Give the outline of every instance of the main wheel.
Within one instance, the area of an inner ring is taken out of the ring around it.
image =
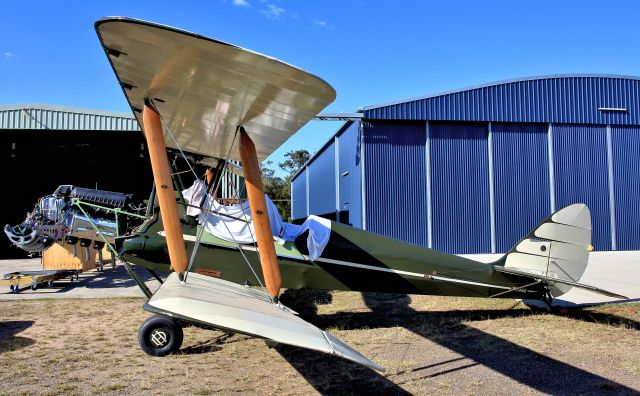
[[[138,338],[139,343],[142,350],[149,355],[154,356],[165,356],[178,351],[183,341],[183,330],[179,323],[170,317],[158,315],[154,315],[146,320],[141,326],[139,331]]]

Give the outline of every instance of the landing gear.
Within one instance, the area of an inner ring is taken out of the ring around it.
[[[546,290],[544,294],[544,296],[542,296],[542,301],[550,308],[551,308],[551,304],[553,301],[553,296],[552,296],[550,291],[548,290]]]
[[[554,308],[552,304],[553,300],[553,297],[549,291],[545,290],[542,294],[536,296],[530,299],[522,299],[521,302],[534,311],[540,311],[548,313],[554,313]]]
[[[181,325],[172,318],[166,316],[154,315],[146,320],[140,328],[138,335],[138,339],[141,349],[150,356],[165,356],[178,351],[180,349],[183,339],[183,331]]]

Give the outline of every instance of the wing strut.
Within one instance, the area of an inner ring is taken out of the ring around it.
[[[240,153],[243,169],[247,193],[256,235],[256,239],[265,283],[270,296],[277,301],[281,285],[281,276],[276,256],[266,202],[264,195],[261,173],[254,143],[246,132],[243,127],[239,127],[240,137]]]
[[[159,201],[161,215],[166,237],[171,267],[182,278],[187,266],[187,256],[177,208],[175,193],[173,186],[162,127],[159,113],[149,103],[145,103],[143,111],[143,128],[148,147],[149,154],[154,180],[157,187],[156,193]]]

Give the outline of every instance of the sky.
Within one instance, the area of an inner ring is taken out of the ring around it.
[[[0,3],[0,105],[35,103],[124,112],[131,112],[96,37],[93,22],[104,16],[126,16],[164,24],[197,33],[274,57],[318,75],[337,89],[337,98],[324,112],[353,112],[362,107],[512,78],[553,74],[588,73],[640,75],[640,40],[640,1],[444,1],[276,0],[144,1],[4,1]],[[285,152],[303,148],[314,154],[340,126],[340,122],[312,121],[268,158],[275,164],[283,161]]]

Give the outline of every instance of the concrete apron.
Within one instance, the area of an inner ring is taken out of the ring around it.
[[[110,264],[106,264],[103,272],[92,270],[80,274],[77,281],[66,278],[55,281],[52,287],[43,284],[33,291],[27,284],[17,293],[11,291],[7,285],[0,288],[0,301],[5,300],[35,299],[44,298],[101,298],[124,297],[145,297],[142,292],[126,271],[124,265],[118,264],[114,270]],[[0,260],[0,274],[23,271],[33,271],[42,270],[41,258],[33,259]],[[138,273],[152,291],[156,290],[159,285],[146,271],[138,269]]]
[[[555,307],[574,307],[579,305],[606,304],[633,301],[640,301],[640,251],[603,251],[599,252],[592,252],[589,257],[589,264],[579,282],[629,297],[629,300],[620,300],[577,288],[573,288],[567,293],[555,299],[552,304]],[[461,255],[468,258],[487,263],[494,261],[501,257],[501,254],[478,254],[476,255]],[[526,300],[525,304],[544,307],[544,303],[534,300]]]
[[[80,280],[71,282],[68,278],[56,281],[51,289],[43,285],[36,290],[32,290],[28,287],[24,288],[18,293],[11,292],[7,286],[0,289],[0,300],[32,299],[43,298],[99,298],[122,297],[145,297],[135,283],[126,272],[123,265],[118,265],[115,270],[105,265],[105,272],[90,271],[80,274]],[[631,301],[640,301],[640,251],[619,251],[615,252],[591,252],[589,260],[589,264],[580,282],[620,294],[628,296]],[[622,302],[613,298],[576,288],[554,300],[553,306],[568,307],[585,304],[598,304]],[[41,260],[36,259],[0,260],[0,275],[11,272],[42,269]],[[501,254],[478,254],[474,255],[460,255],[468,258],[487,263],[497,260]],[[159,283],[139,269],[140,274],[152,291],[156,291]],[[530,304],[536,301],[525,301]]]

